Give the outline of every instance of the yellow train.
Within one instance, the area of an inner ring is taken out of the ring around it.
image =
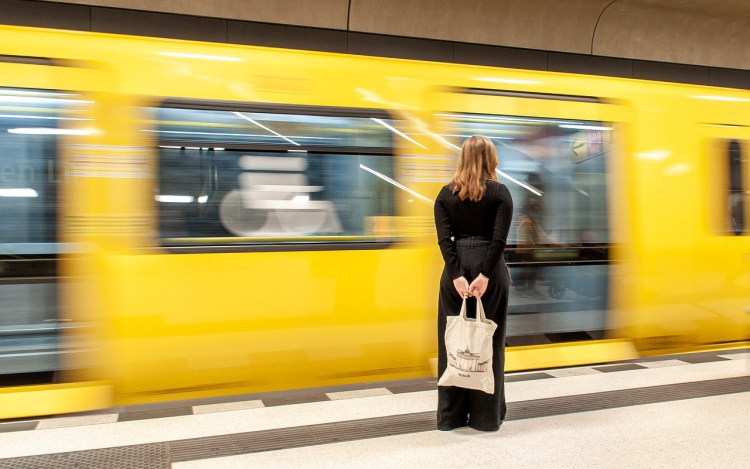
[[[430,376],[436,354],[437,283],[442,267],[432,221],[432,199],[451,175],[458,147],[464,137],[479,132],[495,140],[501,160],[497,175],[512,191],[516,208],[506,255],[513,275],[508,334],[509,370],[567,366],[709,347],[733,347],[748,339],[749,176],[750,92],[624,79],[15,27],[0,27],[0,379],[0,418],[79,411],[106,406]]]

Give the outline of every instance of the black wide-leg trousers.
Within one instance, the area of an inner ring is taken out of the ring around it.
[[[493,337],[493,359],[492,368],[494,375],[495,389],[493,394],[451,386],[438,386],[438,394],[437,425],[439,430],[449,430],[467,425],[478,430],[487,431],[497,431],[505,418],[506,408],[504,389],[505,337],[508,301],[509,279],[504,260],[501,260],[497,267],[490,273],[488,287],[482,299],[486,316],[498,325]],[[463,300],[456,290],[446,268],[444,269],[440,283],[438,314],[438,376],[442,376],[447,366],[447,352],[445,347],[446,316],[459,314]],[[464,238],[456,241],[457,254],[464,270],[469,273],[467,280],[470,284],[479,274],[479,266],[486,256],[490,242],[481,238]],[[467,316],[476,317],[476,299],[470,297],[467,301]]]

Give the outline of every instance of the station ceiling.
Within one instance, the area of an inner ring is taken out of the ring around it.
[[[45,0],[50,2],[88,5],[330,29],[337,30],[452,41],[645,60],[741,69],[750,69],[750,49],[744,46],[750,42],[750,3],[746,0],[411,0],[173,0]]]

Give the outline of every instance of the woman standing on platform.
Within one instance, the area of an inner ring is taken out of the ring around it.
[[[497,181],[495,172],[498,162],[495,146],[487,137],[475,135],[466,140],[462,145],[455,174],[451,183],[442,188],[436,200],[434,208],[438,241],[445,263],[440,283],[438,315],[438,376],[442,376],[448,366],[445,345],[446,316],[459,314],[463,298],[471,297],[481,298],[487,318],[498,324],[493,339],[493,359],[492,363],[495,385],[494,394],[450,386],[438,386],[437,424],[439,430],[449,430],[468,425],[476,430],[497,431],[505,418],[506,408],[504,389],[504,355],[509,283],[509,276],[503,256],[512,216],[513,205],[511,195],[507,187]],[[475,314],[476,300],[468,298],[468,315]]]

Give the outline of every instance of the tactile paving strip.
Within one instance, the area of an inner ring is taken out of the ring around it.
[[[574,413],[680,400],[714,396],[744,392],[750,392],[750,376],[665,385],[603,392],[517,402],[509,404],[507,420],[515,420],[544,417]]]
[[[111,468],[124,469],[170,469],[171,465],[168,442],[153,444],[121,447],[84,451],[64,453],[8,459],[0,459],[0,469],[107,469]]]
[[[170,443],[173,462],[184,461],[216,457],[317,445],[346,441],[372,438],[428,431],[436,428],[435,412],[430,412],[418,413],[359,420],[271,430],[178,441]]]

